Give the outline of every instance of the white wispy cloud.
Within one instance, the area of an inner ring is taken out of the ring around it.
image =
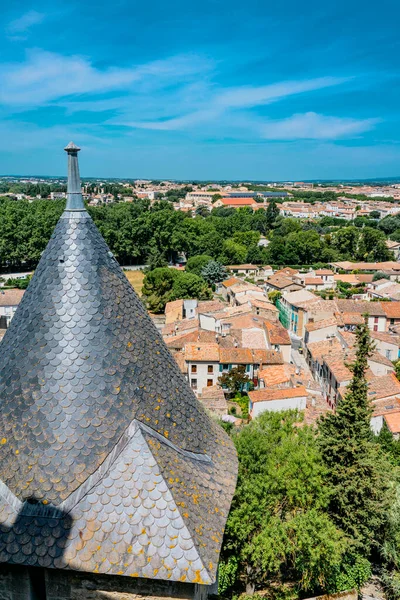
[[[170,118],[152,121],[140,120],[127,122],[124,124],[136,128],[159,130],[180,130],[220,119],[231,113],[232,121],[237,120],[238,116],[238,111],[272,103],[294,95],[318,90],[342,84],[350,80],[351,78],[324,77],[300,81],[285,81],[263,86],[251,87],[246,86],[232,88],[216,93],[206,100],[205,106],[191,112]]]
[[[295,140],[303,139],[330,140],[356,136],[371,129],[378,123],[379,119],[360,119],[328,116],[314,112],[293,115],[277,120],[261,118],[255,109],[301,94],[306,94],[342,85],[350,81],[351,77],[322,77],[278,82],[261,86],[239,86],[222,89],[212,80],[214,62],[194,54],[184,54],[133,66],[99,68],[86,57],[60,54],[37,49],[28,51],[23,62],[0,64],[0,104],[4,113],[20,113],[33,107],[56,106],[69,114],[86,111],[94,113],[110,112],[108,120],[98,123],[98,127],[123,126],[130,129],[195,132],[199,136],[205,135],[222,136],[239,139]],[[23,22],[14,24],[14,31],[21,31],[36,21],[32,16]]]
[[[27,59],[21,63],[10,63],[0,65],[0,79],[2,83],[0,91],[0,103],[12,106],[42,105],[59,99],[76,95],[91,94],[103,94],[112,90],[121,91],[133,93],[132,84],[142,86],[147,82],[154,86],[160,85],[160,82],[183,80],[200,73],[209,67],[208,61],[191,56],[179,56],[127,68],[112,67],[104,69],[97,68],[86,58],[79,56],[67,56],[41,50],[32,50],[27,53]]]
[[[215,104],[219,106],[234,108],[245,108],[268,104],[283,98],[293,95],[339,85],[349,81],[350,78],[326,77],[295,81],[286,81],[263,86],[253,87],[242,87],[229,89],[218,95],[215,99]]]
[[[27,33],[32,26],[37,25],[43,22],[45,18],[45,14],[39,12],[35,10],[30,10],[8,24],[6,30],[9,37],[13,37],[16,39],[24,39],[21,34]]]
[[[260,129],[261,138],[272,140],[322,139],[333,140],[344,137],[356,135],[372,129],[380,120],[378,119],[357,119],[329,116],[318,114],[314,112],[310,112],[302,114],[295,114],[290,117],[280,120],[270,121],[264,124]]]

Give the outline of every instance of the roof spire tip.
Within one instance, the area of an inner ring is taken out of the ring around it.
[[[79,152],[81,149],[77,146],[71,141],[64,149],[67,152]]]

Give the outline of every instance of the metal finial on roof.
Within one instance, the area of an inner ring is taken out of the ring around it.
[[[78,157],[79,147],[72,142],[70,142],[64,149],[68,154],[68,176],[67,197],[66,210],[71,211],[80,211],[85,210],[81,190],[81,184],[79,170]]]
[[[77,146],[71,141],[64,149],[67,152],[72,152],[74,151],[79,152],[81,149]]]

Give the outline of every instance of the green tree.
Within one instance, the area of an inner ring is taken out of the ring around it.
[[[264,412],[233,438],[238,452],[239,460],[238,482],[226,528],[222,556],[223,584],[239,592],[244,588],[249,595],[258,589],[268,590],[268,597],[282,597],[289,585],[294,597],[300,592],[313,592],[325,589],[340,566],[346,547],[346,540],[326,513],[329,494],[325,481],[326,471],[321,459],[314,430],[308,427],[296,427],[300,417],[296,412]]]
[[[372,410],[367,394],[366,372],[368,365],[368,359],[373,349],[367,324],[358,325],[356,336],[356,361],[349,366],[353,375],[346,394],[338,403],[335,413],[322,418],[320,422],[318,442],[327,470],[327,481],[332,491],[329,503],[329,511],[334,521],[349,537],[354,552],[368,557],[372,547],[382,542],[387,512],[391,502],[390,479],[391,469],[379,446],[375,443],[370,425]]]
[[[236,393],[241,392],[246,389],[250,385],[251,381],[246,372],[246,368],[243,364],[233,368],[228,372],[221,375],[218,380],[220,384],[223,388],[227,388],[232,394]]]
[[[165,304],[172,299],[172,289],[179,272],[177,270],[168,268],[157,268],[145,274],[143,282],[142,293],[145,299],[147,307],[151,312],[158,313],[162,313],[165,308]]]
[[[211,256],[207,255],[199,255],[189,258],[185,268],[186,272],[194,273],[196,275],[201,276],[201,272],[208,263],[213,260]]]
[[[196,298],[200,300],[207,300],[212,298],[212,293],[210,289],[202,278],[192,273],[187,273],[171,268],[157,268],[145,274],[142,291],[147,307],[151,312],[158,313],[162,313],[167,302],[179,299],[185,299]]]
[[[363,248],[366,254],[362,255],[359,251],[359,258],[361,258],[373,261],[384,261],[392,259],[393,255],[386,246],[385,241],[385,236],[383,232],[370,227],[364,227],[362,231],[361,238]]]
[[[380,219],[381,215],[380,211],[374,210],[375,211],[371,211],[371,213],[369,215],[370,218],[373,219]]]
[[[377,271],[373,276],[373,281],[377,281],[381,279],[385,279],[389,280],[390,278],[390,276],[388,274],[381,271]]]
[[[247,255],[247,250],[245,246],[236,242],[231,239],[229,239],[223,242],[222,251],[219,260],[222,264],[227,265],[231,265],[242,264],[245,262]]]
[[[260,234],[256,231],[236,231],[233,236],[234,241],[244,246],[248,246],[257,245],[260,238]]]
[[[280,291],[276,290],[275,290],[268,293],[268,299],[276,306],[277,306],[278,300],[282,297],[282,293]]]
[[[222,281],[226,278],[226,270],[224,266],[219,262],[211,260],[202,268],[201,275],[206,282],[210,285],[214,285]]]
[[[338,250],[341,254],[343,258],[353,259],[357,255],[359,242],[360,238],[360,230],[352,225],[348,227],[344,227],[332,233],[331,237],[331,241],[332,247]]]
[[[151,270],[162,267],[167,267],[168,263],[163,252],[160,252],[156,246],[152,245],[149,252],[147,259],[149,268]]]
[[[178,274],[174,281],[172,288],[171,300],[195,298],[199,300],[208,300],[212,298],[212,291],[208,286],[204,279],[192,273],[178,272]]]
[[[271,228],[275,226],[280,216],[280,212],[279,208],[275,199],[271,199],[268,204],[268,206],[266,210],[266,219],[268,227]]]

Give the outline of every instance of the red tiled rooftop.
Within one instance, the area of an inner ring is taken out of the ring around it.
[[[307,397],[308,394],[304,386],[300,386],[296,388],[278,389],[269,389],[267,388],[260,390],[253,391],[248,393],[249,398],[253,403],[285,399],[290,398]]]
[[[394,434],[400,433],[400,410],[399,412],[389,413],[384,415],[384,418],[388,427],[390,431]]]
[[[217,343],[190,343],[185,346],[185,360],[188,362],[218,362],[220,349]]]
[[[18,306],[24,294],[25,290],[15,289],[10,289],[6,290],[0,289],[0,306]]]
[[[380,304],[383,311],[387,318],[400,318],[400,301],[395,301],[391,302],[382,302],[378,304]]]

